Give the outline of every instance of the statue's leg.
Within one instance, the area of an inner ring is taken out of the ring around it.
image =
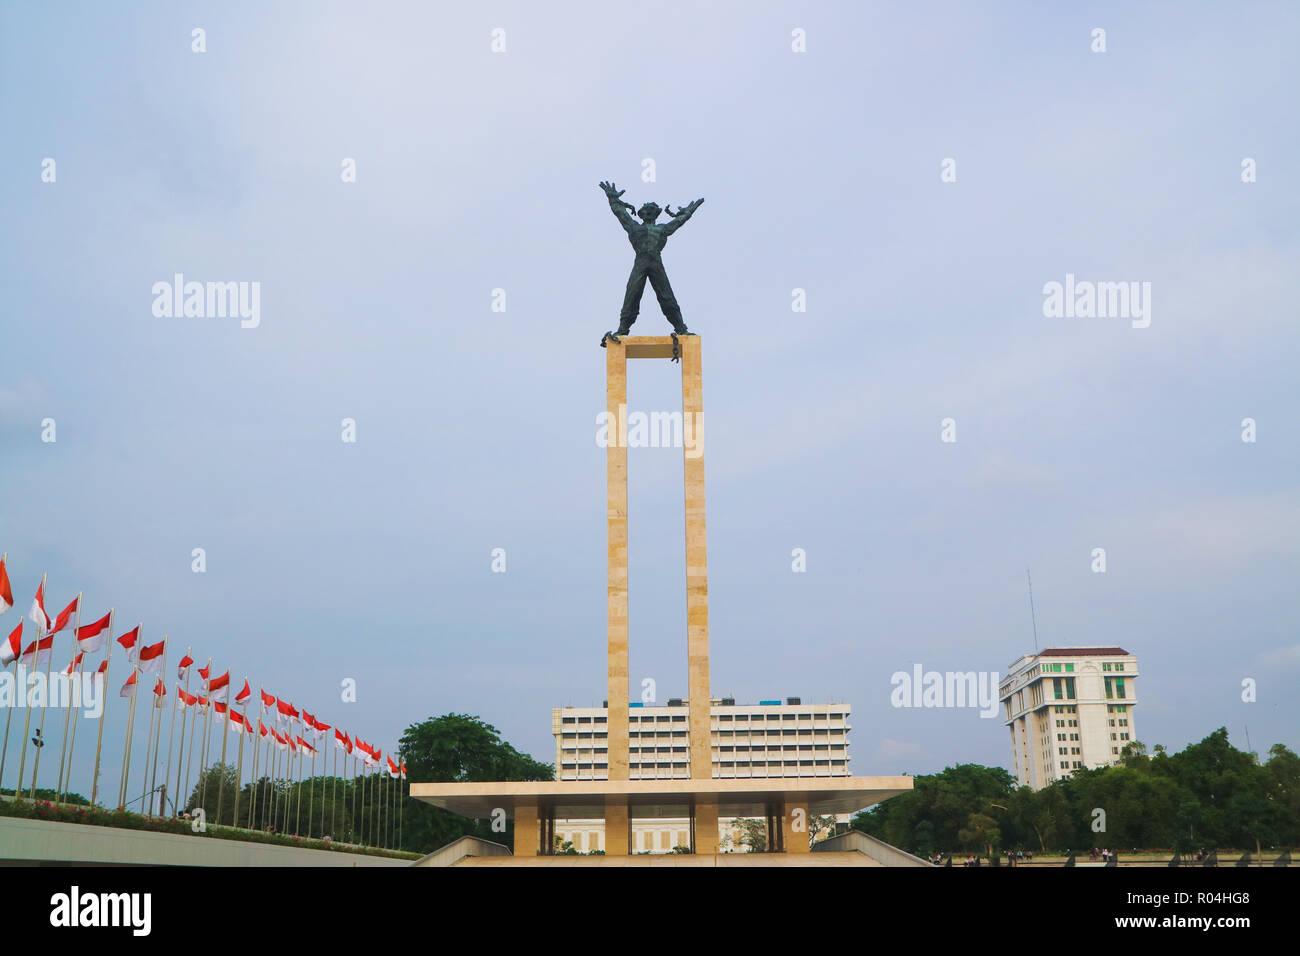
[[[657,264],[649,270],[648,277],[663,312],[675,331],[679,333],[687,333],[687,328],[682,318],[681,312],[665,271],[662,264]]]
[[[627,334],[634,323],[639,313],[639,306],[647,277],[647,271],[641,263],[637,262],[633,267],[626,286],[625,296],[620,316],[619,327],[616,334],[621,335]]]

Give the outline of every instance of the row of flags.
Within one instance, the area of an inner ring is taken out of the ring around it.
[[[210,659],[208,665],[197,670],[201,683],[201,693],[193,694],[177,683],[174,706],[179,714],[194,707],[213,718],[226,720],[230,734],[248,735],[290,754],[315,758],[327,734],[332,730],[335,747],[346,756],[352,756],[371,769],[384,767],[393,779],[406,779],[406,763],[383,753],[381,749],[324,722],[286,700],[261,689],[260,696],[264,717],[268,712],[275,718],[269,728],[260,715],[254,728],[247,706],[254,695],[247,677],[231,701],[231,670],[214,676]],[[85,626],[80,625],[81,598],[80,594],[52,619],[46,611],[44,577],[32,601],[28,617],[36,632],[35,639],[23,647],[24,622],[22,618],[0,645],[0,668],[5,668],[16,661],[26,669],[49,665],[55,636],[66,629],[75,618],[79,625],[73,628],[77,651],[63,674],[83,673],[86,655],[106,649],[112,633],[113,611]],[[147,677],[153,677],[153,706],[163,708],[169,696],[161,673],[165,665],[167,638],[150,645],[141,640],[142,625],[117,636],[115,643],[124,648],[133,670],[119,692],[121,698],[131,698],[134,716],[135,694]],[[4,557],[0,557],[0,616],[15,604]],[[194,661],[188,650],[177,665],[177,679],[187,678]],[[94,673],[106,676],[111,647]],[[96,759],[96,787],[98,775],[98,752]]]

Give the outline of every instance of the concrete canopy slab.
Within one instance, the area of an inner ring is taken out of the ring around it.
[[[728,819],[738,816],[764,817],[771,805],[789,803],[806,804],[812,815],[853,813],[913,789],[912,778],[907,776],[876,777],[707,779],[588,781],[541,781],[469,783],[411,783],[409,795],[462,816],[481,819],[489,817],[500,807],[512,818],[517,807],[543,807],[560,819],[602,819],[607,797],[625,797],[634,817],[674,815],[686,816],[695,802],[717,802],[719,818]]]

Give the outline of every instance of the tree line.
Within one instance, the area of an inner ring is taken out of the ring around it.
[[[1292,847],[1300,843],[1300,757],[1282,744],[1273,745],[1265,762],[1232,746],[1223,727],[1174,755],[1158,744],[1150,755],[1139,741],[1126,745],[1116,765],[1078,771],[1037,791],[1019,786],[1004,768],[962,763],[936,774],[915,776],[913,790],[855,815],[852,827],[922,857],[941,852],[1022,849],[1038,852],[1085,851],[1091,847],[1165,849],[1186,852],[1202,848]]]

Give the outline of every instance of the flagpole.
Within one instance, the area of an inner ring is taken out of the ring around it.
[[[150,699],[151,710],[157,710],[157,732],[153,739],[153,750],[152,761],[146,749],[146,773],[145,784],[148,789],[146,795],[147,815],[153,816],[154,795],[156,791],[156,774],[161,734],[162,713],[158,695],[155,693],[157,682],[161,682],[161,678],[156,678],[156,685],[150,689],[151,695]],[[167,667],[167,661],[166,642],[168,635],[164,634],[163,643],[164,643],[162,673],[165,677]],[[165,707],[166,698],[165,692],[161,702]],[[151,729],[154,722],[151,715]]]
[[[176,685],[176,695],[168,695],[172,705],[169,733],[169,743],[161,803],[161,815],[167,818],[166,798],[170,787],[172,760],[175,738],[175,720],[178,707],[178,703],[183,703],[183,698],[180,697],[180,687]],[[175,795],[173,791],[173,808],[175,805]],[[186,656],[187,656],[192,648],[187,648]]]
[[[103,733],[103,729],[106,722],[107,700],[105,700],[105,704],[100,715],[97,736],[96,754],[93,775],[91,805],[95,805],[98,793],[98,784]],[[110,609],[107,647],[105,660],[104,679],[104,686],[100,688],[101,695],[108,686],[108,664],[111,659],[111,652],[114,641],[113,634],[113,629],[115,618],[115,609]]]
[[[15,799],[21,802],[25,776],[26,747],[30,730],[31,707],[26,705],[24,728],[20,749],[19,778],[15,793]],[[33,665],[39,666],[40,646],[42,638],[42,624],[38,621],[34,621],[36,628],[36,639],[34,643]],[[47,575],[43,575],[39,591],[43,602],[44,591]],[[48,620],[48,614],[44,614],[42,607],[43,616]],[[51,658],[53,648],[51,643]]]
[[[337,833],[337,784],[338,780],[337,773],[337,757],[338,749],[336,736],[334,751],[332,756],[331,791],[332,795],[331,806],[331,824],[330,829],[332,835]],[[336,734],[339,732],[338,727],[334,727]]]
[[[177,696],[172,696],[172,713],[170,722],[168,756],[164,781],[162,800],[162,816],[166,817],[166,797],[171,778],[170,776],[175,730],[175,721],[177,706]],[[188,657],[192,647],[188,647],[185,657]],[[175,797],[173,793],[173,806],[175,806]],[[183,724],[182,726],[182,743],[183,741]],[[179,685],[177,691],[179,696]],[[189,669],[187,665],[187,675]]]
[[[271,775],[269,779],[270,795],[268,802],[268,808],[269,812],[266,817],[268,828],[274,828],[276,821],[275,808],[277,797],[276,777],[279,767],[279,751],[278,742],[274,739],[267,744],[275,749],[271,753],[272,758]]]
[[[178,808],[177,797],[182,795],[181,790],[181,779],[185,737],[185,714],[192,710],[187,700],[185,710],[182,717],[180,745],[177,752],[177,773],[175,793],[173,795],[173,807]],[[185,697],[188,698],[189,694],[188,690],[191,672],[193,668],[193,661],[191,656],[191,663],[186,666],[186,676]],[[187,650],[186,656],[190,657],[192,647]],[[169,774],[170,772],[170,745],[169,747]],[[189,794],[183,794],[187,799]]]
[[[203,678],[207,695],[207,705],[205,709],[205,717],[204,736],[201,751],[201,766],[200,770],[201,792],[199,807],[203,809],[206,819],[207,757],[209,748],[211,713],[213,709],[213,702],[210,692],[212,658],[209,657],[207,667],[207,676]]]
[[[45,683],[45,694],[43,703],[40,723],[38,729],[37,738],[41,741],[41,745],[36,747],[30,798],[34,801],[37,784],[39,765],[45,742],[43,731],[49,700],[50,675],[52,671],[53,649],[53,629],[49,634],[50,644]],[[39,666],[39,656],[40,648],[38,641],[35,660]],[[45,616],[48,621],[48,612]]]
[[[124,750],[119,787],[119,797],[117,803],[117,808],[125,808],[127,781],[131,752],[136,705],[139,687],[138,666],[133,661],[131,674],[135,679],[132,688],[128,719],[128,731],[124,744]]]
[[[249,819],[249,830],[257,829],[256,820],[256,815],[259,777],[258,776],[261,736],[261,727],[264,726],[265,704],[263,700],[259,714],[259,726],[254,731],[254,742],[252,762]]]
[[[366,795],[369,800],[369,807],[366,813],[366,832],[367,846],[376,846],[376,802],[375,791],[376,783],[374,769],[367,761]]]
[[[298,759],[298,781],[295,817],[295,835],[300,834],[301,828],[301,784],[303,781],[303,758],[301,746],[299,744]],[[298,737],[300,742],[302,737]]]
[[[221,768],[218,780],[218,804],[216,822],[221,823],[221,813],[224,801],[224,775],[226,767],[227,741],[229,731],[231,710],[234,704],[233,696],[229,692],[230,687],[229,682],[225,685],[226,699],[225,726],[222,733]]]
[[[64,771],[69,731],[72,718],[73,709],[68,701],[65,716],[65,729],[62,742],[58,783],[56,787],[56,804],[61,806],[63,793]],[[77,645],[76,634],[80,624],[81,608],[84,592],[79,592],[77,600],[77,609],[73,631],[74,639],[74,662],[76,658],[76,653],[79,649]],[[76,685],[78,689],[77,698],[80,702],[80,691],[82,684],[81,675],[84,668],[84,653],[79,664],[76,679]]]
[[[353,757],[353,819],[351,828],[353,836],[353,842],[357,842],[358,832],[358,824],[361,822],[358,807],[358,789],[357,768],[356,764],[358,759],[354,752]]]
[[[366,772],[367,766],[366,761],[362,759],[360,769],[361,789],[359,802],[360,804],[360,838],[362,846],[366,845],[366,836],[368,829],[368,820],[366,814],[365,800],[366,796],[366,786],[368,779]]]
[[[2,790],[5,763],[7,762],[7,747],[14,706],[7,709],[3,747],[0,750],[0,790]],[[13,661],[14,667],[13,675],[15,691],[16,693],[18,688],[18,670],[21,657],[21,639],[20,642],[20,653]],[[19,622],[20,631],[23,619],[20,615]]]
[[[143,764],[142,781],[142,796],[140,814],[150,817],[149,790],[150,762],[153,740],[154,717],[156,708],[154,702],[156,695],[153,687],[148,687],[149,718]],[[140,684],[138,680],[136,688],[136,694],[140,692]]]
[[[247,705],[245,701],[244,712],[241,716],[240,734],[237,761],[237,776],[232,820],[232,824],[237,830],[239,827],[238,812],[240,793],[242,786],[242,763],[245,728],[247,724],[246,717]],[[247,684],[247,675],[244,682]]]
[[[312,812],[314,805],[314,786],[316,753],[313,750],[312,761],[311,776],[309,780],[309,818],[307,832],[307,836],[310,837],[312,832]]]
[[[292,783],[294,759],[297,755],[296,744],[291,742],[288,748],[286,758],[286,792],[285,799],[283,832],[288,834],[293,799],[288,790],[288,785]]]
[[[325,782],[322,778],[322,809],[321,822],[322,836],[326,835],[326,791]],[[326,774],[328,761],[322,755],[322,775]],[[328,738],[327,732],[321,732],[320,736],[324,739]],[[332,837],[332,833],[328,834]]]
[[[123,763],[120,782],[118,806],[124,808],[128,791],[129,768],[131,755],[131,746],[133,742],[134,723],[139,689],[139,649],[132,661],[132,675],[136,678],[132,691],[128,727],[128,735],[125,743]],[[142,624],[137,627],[133,646],[142,646]],[[127,658],[131,658],[129,647]]]
[[[10,724],[14,707],[8,707],[7,712],[3,747],[0,747],[0,796],[2,796],[4,771],[5,764],[7,760],[7,743],[9,738]],[[17,670],[19,661],[21,657],[21,628],[24,619],[20,614],[18,628],[20,635],[19,653],[14,660],[14,676],[13,674],[15,694],[17,690]],[[0,554],[0,568],[5,566],[7,559],[7,552]]]
[[[245,706],[245,713],[240,715],[243,722],[241,726],[237,762],[237,780],[233,816],[233,825],[239,829],[238,811],[242,785],[244,737],[247,732],[246,703]]]
[[[190,741],[185,763],[185,776],[184,793],[188,810],[189,797],[192,795],[190,787],[193,754],[197,729],[197,709],[199,705],[196,698],[195,706],[191,708],[189,736]]]

